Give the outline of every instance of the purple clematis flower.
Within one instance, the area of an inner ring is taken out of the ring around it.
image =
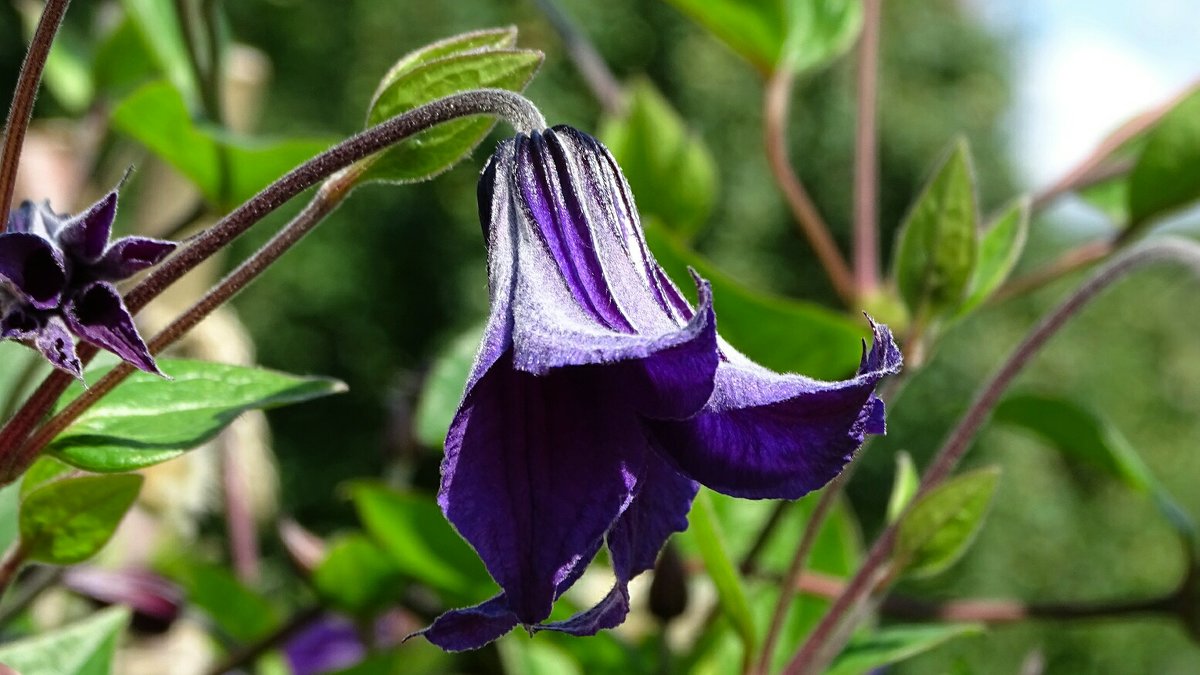
[[[521,624],[531,631],[551,630],[586,636],[622,623],[629,609],[628,580],[651,567],[669,535],[682,529],[699,484],[737,497],[795,499],[828,483],[844,466],[869,433],[884,433],[883,402],[872,393],[879,378],[899,371],[902,358],[886,326],[872,324],[875,338],[854,378],[834,383],[775,373],[749,361],[717,336],[709,284],[696,276],[699,303],[693,308],[650,254],[627,183],[609,152],[594,138],[564,126],[502,142],[483,172],[479,188],[480,213],[489,249],[490,318],[465,393],[446,440],[439,503],[448,519],[479,554],[503,592],[478,606],[446,612],[421,633],[444,650],[476,649]],[[577,580],[602,545],[607,545],[617,581],[609,594],[596,606],[565,621],[546,623],[553,602]]]
[[[161,375],[113,283],[159,262],[175,249],[175,243],[142,237],[125,237],[109,243],[118,200],[115,189],[78,216],[57,215],[47,203],[37,204],[27,201],[10,213],[6,231],[0,235],[0,339],[20,340],[37,348],[56,367],[82,380],[82,366],[75,352],[73,336],[110,351],[137,368]]]

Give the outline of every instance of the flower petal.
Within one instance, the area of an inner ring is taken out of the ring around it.
[[[50,309],[58,307],[67,281],[67,269],[62,253],[50,242],[34,234],[22,232],[8,232],[0,236],[0,276],[21,293],[29,304],[38,309]]]
[[[115,288],[107,282],[94,282],[84,287],[68,304],[64,316],[71,331],[84,340],[110,351],[132,365],[146,372],[162,375],[148,349],[138,332],[132,318]]]
[[[176,249],[177,244],[173,242],[143,237],[130,236],[114,241],[89,271],[95,280],[116,281],[124,279],[159,262]]]
[[[730,348],[723,347],[727,357],[717,371],[716,388],[705,410],[686,421],[647,421],[659,443],[684,474],[717,491],[739,497],[795,499],[826,484],[845,466],[868,433],[883,433],[882,402],[872,393],[876,383],[884,376],[899,371],[902,358],[887,327],[873,324],[875,335],[872,349],[866,351],[857,377],[841,382],[821,382],[797,375],[779,375],[753,363]]]
[[[449,520],[477,551],[490,572],[505,591],[512,610],[524,624],[535,624],[547,618],[560,585],[581,565],[587,565],[599,541],[632,499],[649,445],[635,413],[601,368],[565,368],[540,377],[512,369],[510,352],[505,354],[475,385],[464,400],[448,435],[438,502]]]
[[[540,625],[537,630],[551,630],[579,636],[594,634],[600,630],[621,625],[629,611],[628,582],[639,574],[654,567],[658,554],[672,533],[685,530],[688,525],[687,516],[698,489],[698,484],[680,474],[665,460],[655,452],[647,453],[646,464],[638,493],[625,511],[616,521],[606,537],[617,581],[608,594],[594,607],[564,621]]]
[[[75,351],[75,340],[61,320],[57,317],[51,317],[34,336],[34,344],[47,360],[55,367],[83,381],[82,364]]]
[[[428,627],[409,636],[406,640],[417,635],[422,635],[430,642],[446,651],[454,652],[477,649],[499,638],[515,627],[519,623],[517,617],[509,608],[505,595],[501,594],[476,606],[451,610],[442,614]]]
[[[103,254],[108,243],[116,211],[118,193],[114,190],[108,193],[105,197],[93,204],[85,211],[71,218],[63,224],[57,235],[58,242],[71,257],[88,264],[95,263]]]

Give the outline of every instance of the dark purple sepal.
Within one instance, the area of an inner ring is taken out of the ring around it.
[[[630,602],[626,584],[618,583],[610,591],[598,604],[563,621],[544,623],[530,627],[533,632],[546,631],[559,632],[581,637],[593,635],[602,630],[614,628],[622,623],[630,611]]]
[[[45,323],[33,336],[34,345],[53,366],[69,374],[82,382],[83,378],[83,367],[75,349],[75,340],[64,323],[56,315],[48,319]]]
[[[95,282],[85,287],[69,303],[64,314],[68,327],[83,340],[112,352],[128,363],[144,371],[162,376],[145,343],[140,336],[132,318],[115,288],[107,282]]]
[[[47,240],[29,232],[8,232],[0,235],[0,276],[19,292],[27,303],[38,309],[50,309],[58,307],[67,284],[68,269],[62,252]]]
[[[519,620],[509,607],[504,594],[501,594],[476,606],[451,610],[439,616],[429,627],[408,636],[405,640],[419,635],[446,651],[454,652],[478,649],[506,634],[519,624]]]
[[[118,193],[114,190],[83,212],[67,220],[62,226],[57,235],[58,241],[68,255],[86,264],[92,264],[101,258],[107,246],[116,212]]]
[[[90,273],[95,280],[115,281],[124,279],[161,261],[178,247],[175,242],[133,236],[121,238],[113,242],[91,269]]]

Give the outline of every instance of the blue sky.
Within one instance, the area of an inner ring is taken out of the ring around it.
[[[1108,132],[1130,117],[1165,100],[1200,77],[1200,0],[970,0],[970,5],[1001,35],[1013,39],[1016,58],[1017,101],[1011,116],[1014,141],[1013,154],[1028,186],[1037,187],[1054,179],[1090,151]]]

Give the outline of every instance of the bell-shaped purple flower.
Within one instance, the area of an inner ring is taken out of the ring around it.
[[[874,340],[854,378],[834,383],[775,373],[753,363],[718,338],[708,283],[697,277],[698,307],[691,306],[649,252],[629,188],[610,153],[596,140],[571,128],[559,127],[502,142],[482,174],[479,190],[481,217],[488,244],[491,311],[483,341],[446,442],[439,502],[447,518],[479,554],[503,592],[478,606],[446,612],[422,634],[448,651],[478,648],[521,624],[531,631],[554,630],[583,636],[621,623],[629,609],[627,583],[652,566],[668,536],[687,527],[686,518],[699,484],[738,497],[795,499],[824,485],[840,471],[869,433],[884,432],[883,403],[872,393],[879,378],[898,371],[902,359],[887,327],[873,324]],[[617,581],[610,594],[596,606],[563,622],[546,623],[553,603],[580,575],[602,545],[607,545]]]
[[[81,214],[70,216],[55,213],[47,203],[37,204],[27,201],[10,213],[6,231],[0,235],[0,339],[20,340],[37,348],[56,367],[82,380],[82,367],[74,349],[74,336],[110,351],[137,368],[154,373],[160,373],[113,283],[159,262],[176,248],[173,242],[131,236],[109,242],[117,205],[117,192],[113,190]]]

